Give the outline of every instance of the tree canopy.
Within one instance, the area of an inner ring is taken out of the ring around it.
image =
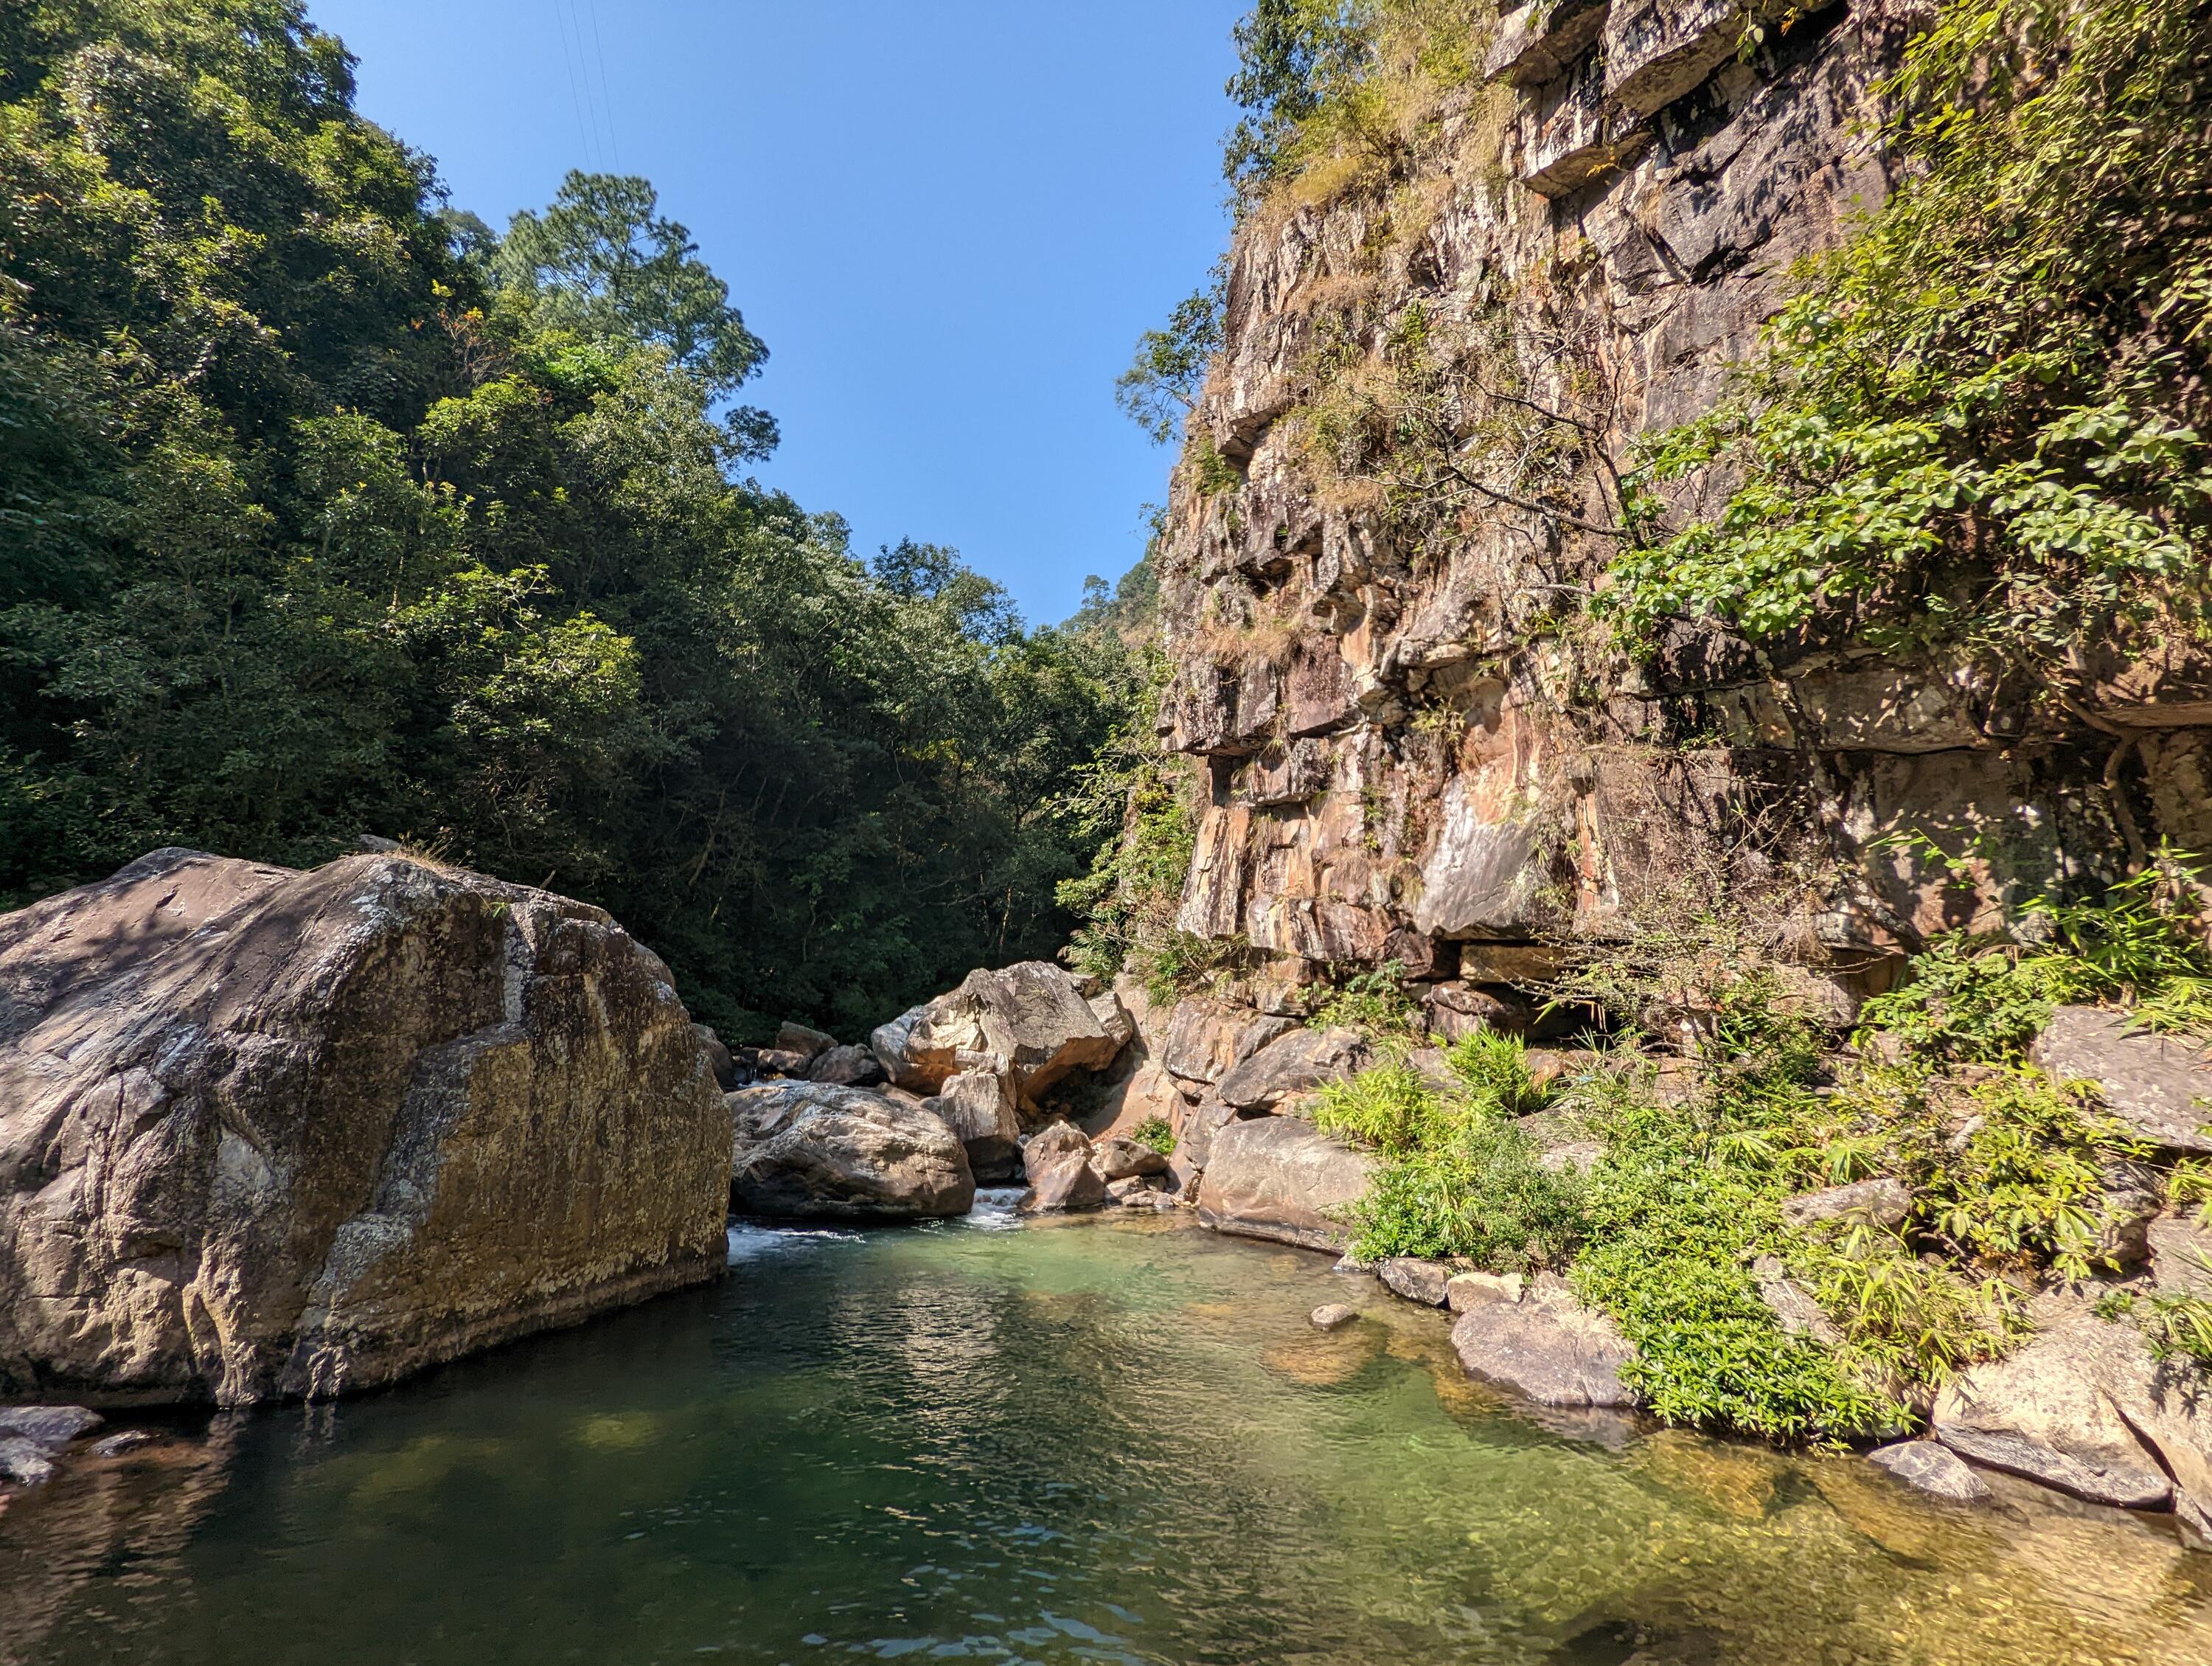
[[[153,847],[182,843],[289,864],[325,860],[373,830],[455,860],[599,901],[670,958],[696,1011],[727,1028],[791,1013],[853,1032],[983,963],[1051,952],[1067,928],[1053,887],[1089,866],[1097,837],[1062,801],[1130,697],[1128,652],[1110,629],[1028,629],[1000,592],[945,550],[904,544],[871,566],[853,553],[844,525],[738,475],[774,441],[765,414],[727,404],[767,352],[645,180],[571,173],[555,203],[499,234],[447,205],[430,163],[354,112],[351,59],[290,0],[32,0],[0,10],[0,906],[98,875]]]

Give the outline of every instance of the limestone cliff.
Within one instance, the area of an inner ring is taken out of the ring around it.
[[[2168,666],[2106,667],[2101,706],[2061,729],[2025,721],[2019,692],[1940,658],[1897,659],[1846,644],[1765,653],[1723,633],[1683,626],[1656,661],[1625,655],[1581,611],[1619,546],[1621,477],[1636,436],[1707,409],[1784,295],[1793,261],[1836,245],[1893,184],[1874,106],[1916,19],[1882,0],[1819,9],[1747,37],[1752,8],[1727,0],[1549,0],[1481,23],[1478,74],[1393,165],[1345,188],[1301,181],[1247,207],[1227,267],[1224,344],[1195,410],[1158,556],[1172,681],[1162,705],[1162,744],[1206,763],[1206,806],[1178,924],[1192,933],[1249,943],[1260,1006],[1325,964],[1401,962],[1414,976],[1495,985],[1541,975],[1573,943],[1603,939],[1685,885],[1786,892],[1780,953],[1863,982],[1921,938],[2083,867],[2111,869],[2132,838],[2212,846],[2212,716],[2204,690]],[[1894,839],[1925,834],[1963,864],[1947,870]],[[2124,751],[2133,815],[2113,797]]]

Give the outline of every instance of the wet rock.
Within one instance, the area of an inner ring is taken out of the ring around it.
[[[1368,1191],[1374,1159],[1323,1135],[1309,1122],[1290,1116],[1231,1122],[1212,1135],[1210,1156],[1198,1191],[1200,1220],[1218,1230],[1319,1249],[1342,1249],[1352,1233],[1346,1215]]]
[[[118,1457],[154,1444],[158,1438],[150,1432],[140,1428],[123,1431],[94,1443],[90,1450],[95,1456],[104,1458]]]
[[[809,1079],[827,1085],[872,1089],[889,1083],[889,1074],[871,1049],[857,1045],[832,1046],[813,1060],[806,1073]]]
[[[1106,1182],[1092,1161],[1092,1143],[1072,1123],[1058,1121],[1033,1136],[1023,1148],[1024,1171],[1029,1189],[1018,1207],[1024,1213],[1075,1212],[1097,1208],[1108,1201]]]
[[[100,1427],[105,1420],[96,1412],[76,1406],[0,1406],[0,1437],[24,1438],[44,1447],[60,1448]]]
[[[2130,1015],[2084,1006],[2061,1007],[2033,1045],[2033,1061],[2057,1080],[2094,1082],[2106,1110],[2139,1135],[2171,1155],[2212,1153],[2212,1135],[2205,1132],[2212,1110],[2212,1060],[2199,1046],[2164,1036],[2130,1033]]]
[[[1316,1308],[1310,1316],[1310,1322],[1316,1329],[1325,1331],[1334,1331],[1355,1322],[1358,1316],[1357,1310],[1342,1304],[1328,1304]]]
[[[1869,1460],[1910,1486],[1935,1497],[1957,1502],[1976,1502],[1991,1498],[1991,1489],[1971,1468],[1946,1447],[1932,1440],[1911,1440],[1879,1448],[1868,1454]]]
[[[1413,1257],[1395,1257],[1383,1260],[1377,1269],[1382,1283],[1395,1294],[1407,1300],[1434,1307],[1444,1307],[1448,1301],[1448,1286],[1454,1270],[1445,1263]]]
[[[781,1218],[892,1222],[959,1215],[971,1207],[976,1186],[963,1146],[941,1119],[927,1110],[868,1091],[811,1083],[766,1085],[730,1094],[726,1102],[735,1136],[729,1183],[730,1207],[737,1212]]]
[[[1095,1142],[1091,1158],[1104,1179],[1110,1183],[1132,1177],[1165,1176],[1170,1168],[1168,1156],[1151,1147],[1131,1140],[1115,1137]]]
[[[55,1468],[50,1450],[36,1443],[17,1437],[0,1437],[0,1483],[27,1487],[40,1485],[51,1478]]]
[[[171,849],[0,920],[0,1385],[237,1403],[368,1389],[477,1349],[720,1275],[731,1136],[708,1059],[663,964],[597,908],[392,854],[349,857],[308,873]]]
[[[923,1108],[943,1121],[962,1143],[972,1170],[979,1183],[1002,1183],[1018,1178],[1023,1170],[1019,1121],[1009,1079],[988,1068],[977,1068],[961,1071],[946,1079],[939,1095],[921,1102]]]
[[[1452,1330],[1452,1343],[1468,1374],[1549,1407],[1621,1408],[1636,1403],[1620,1376],[1634,1353],[1608,1318],[1584,1307],[1556,1274],[1539,1274],[1520,1303],[1484,1303],[1464,1310]]]
[[[1366,1064],[1370,1054],[1363,1035],[1350,1029],[1297,1030],[1267,1043],[1222,1076],[1215,1090],[1222,1102],[1240,1111],[1273,1110],[1291,1097],[1311,1091],[1328,1083],[1348,1079]]]
[[[1497,1303],[1517,1304],[1524,1298],[1527,1280],[1519,1274],[1500,1275],[1484,1272],[1468,1272],[1455,1274],[1447,1281],[1445,1305],[1455,1314],[1463,1313],[1478,1305]]]
[[[1076,1069],[1100,1070],[1111,1064],[1132,1031],[1122,1018],[1109,1025],[1065,968],[1035,961],[998,970],[973,971],[959,988],[875,1031],[871,1045],[899,1087],[933,1095],[957,1072],[972,1066],[975,1055],[988,1058],[1012,1084],[1018,1099],[1027,1101]]]
[[[1789,1225],[1802,1227],[1834,1223],[1865,1223],[1893,1231],[1905,1222],[1911,1206],[1911,1192],[1899,1180],[1885,1176],[1790,1198],[1781,1205],[1783,1217]]]

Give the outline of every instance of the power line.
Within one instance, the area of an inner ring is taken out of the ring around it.
[[[612,115],[611,82],[607,75],[606,62],[596,12],[596,0],[586,0],[591,18],[593,42],[599,62],[609,143],[616,167],[620,168],[621,162],[618,142]]]
[[[572,100],[578,123],[580,137],[585,153],[580,160],[588,164],[596,164],[596,147],[594,133],[586,123],[583,98],[576,70],[575,59],[571,54],[567,18],[560,0],[552,0],[565,69],[571,86]]]

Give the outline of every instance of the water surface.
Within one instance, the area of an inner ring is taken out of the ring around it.
[[[2168,1522],[2070,1506],[2022,1487],[1981,1512],[1923,1503],[1858,1459],[1804,1460],[1615,1423],[1542,1422],[1466,1382],[1449,1354],[1443,1319],[1330,1274],[1326,1258],[1220,1238],[1173,1221],[1101,1219],[1016,1227],[1002,1213],[975,1222],[871,1235],[736,1231],[728,1281],[338,1406],[203,1420],[129,1459],[79,1467],[0,1515],[0,1660],[64,1666],[459,1666],[938,1660],[1428,1666],[1432,1663],[1897,1663],[1899,1666],[2204,1665],[2212,1660],[2212,1558],[2183,1552]],[[1350,1299],[1368,1316],[1326,1337],[1304,1316],[1323,1299]]]

